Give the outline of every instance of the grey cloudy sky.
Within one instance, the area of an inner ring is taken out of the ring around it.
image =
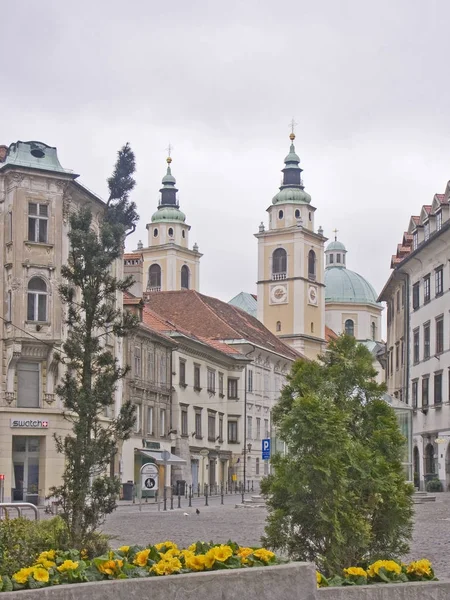
[[[389,274],[390,259],[412,214],[418,214],[422,204],[430,203],[435,192],[443,192],[450,175],[450,84],[448,80],[450,3],[445,0],[303,0],[278,2],[267,0],[174,0],[167,2],[148,0],[80,0],[76,2],[23,0],[1,4],[0,143],[34,139],[57,147],[62,165],[81,174],[80,181],[103,197],[118,147],[129,140],[136,154],[138,169],[135,197],[142,219],[128,249],[147,239],[146,225],[156,209],[168,142],[173,143],[173,171],[178,183],[180,204],[192,228],[189,242],[197,242],[202,253],[201,291],[227,300],[242,290],[256,292],[256,240],[253,236],[279,186],[283,159],[288,150],[288,123],[294,115],[298,124],[296,146],[304,172],[304,181],[316,210],[316,226],[322,225],[329,238],[335,226],[349,251],[348,267],[365,275],[379,292]]]

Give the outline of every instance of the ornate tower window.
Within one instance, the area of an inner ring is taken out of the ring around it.
[[[47,286],[44,280],[39,277],[34,277],[29,281],[28,288],[27,311],[27,321],[38,321],[43,322],[47,321]]]
[[[372,340],[376,341],[376,326],[375,322],[372,322],[371,325]]]
[[[312,280],[316,280],[316,255],[314,251],[310,250],[308,254],[308,278]]]
[[[345,322],[345,334],[350,336],[354,336],[354,321],[351,319],[347,319]]]
[[[158,264],[154,264],[149,267],[148,286],[147,284],[148,291],[161,291],[161,268]]]
[[[169,237],[173,237],[174,236],[174,232],[173,228],[170,227],[168,230],[168,233]]]
[[[273,253],[272,258],[272,279],[277,280],[286,279],[287,273],[287,254],[285,249],[281,248],[277,248]]]
[[[183,265],[181,269],[181,288],[184,289],[189,289],[190,285],[190,272],[188,266],[184,265]]]

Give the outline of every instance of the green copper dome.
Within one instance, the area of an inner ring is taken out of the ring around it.
[[[325,303],[334,302],[354,304],[370,304],[380,306],[377,302],[377,295],[374,289],[371,285],[365,278],[341,265],[328,265],[325,270]]]
[[[289,203],[300,204],[309,204],[311,201],[311,196],[303,189],[299,187],[298,188],[292,187],[284,187],[275,195],[272,201],[273,204]]]
[[[345,245],[341,242],[336,240],[331,242],[330,243],[326,248],[326,252],[333,251],[337,251],[346,252],[346,250]]]
[[[153,215],[151,219],[152,223],[161,222],[166,222],[170,221],[175,222],[185,222],[186,218],[185,214],[176,207],[168,206],[161,206]]]

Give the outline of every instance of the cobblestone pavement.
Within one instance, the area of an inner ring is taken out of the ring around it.
[[[261,508],[237,509],[233,507],[240,501],[240,496],[227,496],[222,507],[219,498],[210,498],[210,507],[205,507],[203,498],[193,500],[193,508],[188,508],[186,499],[182,504],[184,508],[159,512],[154,504],[144,504],[141,514],[137,506],[120,506],[118,510],[108,518],[103,530],[115,538],[113,545],[135,543],[142,544],[153,543],[170,539],[180,545],[187,545],[198,539],[224,542],[231,539],[245,545],[258,545],[264,532],[266,510]],[[436,502],[415,506],[415,517],[414,534],[410,554],[405,559],[417,559],[425,557],[431,559],[438,577],[450,577],[450,493],[437,494]],[[196,515],[196,508],[200,509],[200,514]],[[183,516],[186,511],[190,516]]]

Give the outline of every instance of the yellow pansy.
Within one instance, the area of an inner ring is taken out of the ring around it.
[[[412,562],[408,565],[407,570],[407,574],[414,574],[420,577],[425,576],[431,576],[431,562],[426,559],[420,559],[422,560]]]
[[[38,566],[34,568],[33,573],[33,577],[36,581],[41,582],[47,583],[49,580],[49,574],[48,570],[42,567]]]
[[[210,552],[214,558],[214,559],[221,562],[225,562],[227,559],[233,555],[233,552],[230,546],[225,545],[221,545],[212,548],[208,551],[207,556]]]
[[[178,558],[173,558],[169,560],[162,560],[152,566],[150,570],[154,572],[158,575],[169,575],[180,571],[182,567],[181,563]]]
[[[363,568],[357,567],[350,567],[346,569],[344,569],[344,575],[347,577],[353,576],[358,577],[367,577],[367,573]]]
[[[171,548],[164,553],[160,553],[160,556],[162,560],[169,560],[172,558],[179,556],[180,553],[178,549],[176,548]]]
[[[378,575],[380,569],[383,568],[387,571],[397,574],[401,574],[401,566],[394,561],[390,560],[380,560],[370,565],[367,571],[368,576],[372,578]]]
[[[174,549],[178,549],[178,547],[175,543],[170,541],[165,541],[167,542],[160,543],[155,545],[156,550],[160,551],[161,549],[165,547],[167,549],[165,550]]]
[[[41,566],[47,569],[51,568],[56,566],[56,563],[50,560],[44,559],[40,560],[39,559],[35,566]]]
[[[27,583],[29,576],[32,575],[34,569],[33,567],[29,567],[27,568],[23,568],[16,572],[12,577],[16,583],[20,584],[24,585],[23,584]]]
[[[78,568],[79,564],[79,562],[70,560],[65,560],[61,565],[57,567],[57,570],[62,573],[63,572],[74,570]]]
[[[88,551],[86,549],[82,549],[80,552],[80,558],[84,560],[88,558]]]
[[[197,547],[197,543],[192,543],[194,544],[191,544],[188,548],[189,551],[194,552],[196,551]]]
[[[56,556],[56,551],[54,550],[51,550],[47,551],[41,552],[38,558],[39,563],[42,560],[47,560],[54,561]]]
[[[126,554],[127,553],[129,552],[130,546],[125,545],[120,547],[119,548],[118,550]]]
[[[123,560],[108,560],[98,566],[99,571],[104,574],[113,576],[119,572],[123,565]]]
[[[136,565],[143,567],[147,565],[148,558],[150,553],[150,549],[144,549],[136,554],[133,563]]]
[[[253,552],[253,556],[262,561],[267,563],[268,562],[275,557],[275,554],[271,551],[268,550],[264,548],[259,548],[261,549],[258,549]]]
[[[201,571],[205,569],[206,564],[206,560],[204,555],[198,555],[190,554],[192,555],[187,558],[186,559],[186,567],[194,571]]]
[[[205,560],[205,567],[209,569],[213,567],[215,560],[215,553],[212,551],[215,549],[211,549],[205,554],[199,556],[204,556]]]

